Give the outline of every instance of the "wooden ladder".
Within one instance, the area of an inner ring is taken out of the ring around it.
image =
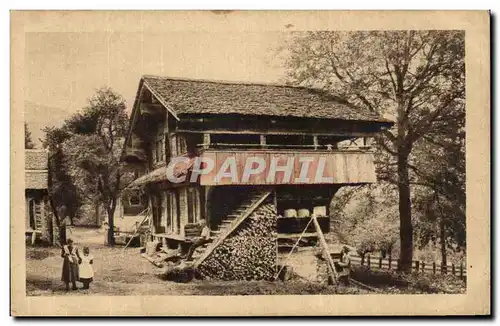
[[[236,218],[226,230],[217,237],[215,241],[208,245],[204,252],[198,257],[193,265],[194,268],[197,268],[217,247],[248,217],[272,192],[272,190],[263,190],[261,195],[249,207]]]

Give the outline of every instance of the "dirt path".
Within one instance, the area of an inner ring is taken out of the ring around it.
[[[354,288],[345,288],[337,289],[320,284],[307,283],[255,282],[237,281],[233,282],[217,281],[196,281],[186,284],[171,282],[163,280],[158,277],[160,270],[139,255],[138,248],[128,248],[124,250],[120,247],[110,248],[103,245],[104,236],[100,230],[75,228],[69,236],[73,239],[78,247],[89,246],[92,253],[95,257],[94,265],[95,279],[89,290],[66,291],[64,285],[61,281],[62,258],[60,256],[60,250],[55,248],[26,248],[26,259],[27,275],[26,279],[27,295],[34,296],[75,295],[247,295],[270,294],[310,294],[359,293],[364,291]]]

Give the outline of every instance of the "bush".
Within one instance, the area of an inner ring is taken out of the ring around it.
[[[354,268],[351,277],[358,281],[381,289],[385,292],[410,293],[465,293],[466,289],[466,280],[452,275],[444,275],[422,274],[415,273],[411,274],[403,274],[393,270],[387,271],[375,271],[369,269],[365,266]]]

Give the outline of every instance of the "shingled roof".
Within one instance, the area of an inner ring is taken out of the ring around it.
[[[48,152],[45,150],[37,150],[34,149],[30,150],[25,150],[25,189],[47,189],[48,185]]]
[[[167,106],[173,113],[179,117],[190,114],[212,114],[219,115],[226,114],[303,117],[308,118],[335,119],[381,122],[391,122],[365,109],[355,107],[342,102],[330,94],[321,90],[303,87],[281,85],[187,79],[153,76],[149,75],[142,78],[145,85],[163,105]]]

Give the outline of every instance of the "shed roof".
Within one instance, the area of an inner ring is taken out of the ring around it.
[[[48,151],[41,149],[25,149],[25,189],[47,189],[48,185]]]
[[[167,166],[162,166],[136,179],[129,184],[126,188],[130,189],[138,187],[150,183],[159,182],[168,180],[167,170]],[[173,176],[177,178],[187,175],[193,166],[195,158],[186,156],[180,156],[186,160],[180,162],[175,165],[173,172]]]
[[[188,79],[154,76],[148,75],[141,78],[145,85],[157,98],[164,105],[179,117],[188,114],[211,114],[218,115],[227,114],[294,117],[332,119],[383,122],[391,122],[368,110],[350,105],[322,90],[310,88],[284,85],[240,82],[219,81]]]
[[[46,171],[39,171],[32,170],[28,171],[25,171],[25,189],[47,189],[48,187],[48,172]]]
[[[28,170],[47,170],[48,168],[48,153],[46,150],[40,149],[26,149],[25,152],[25,169]]]

